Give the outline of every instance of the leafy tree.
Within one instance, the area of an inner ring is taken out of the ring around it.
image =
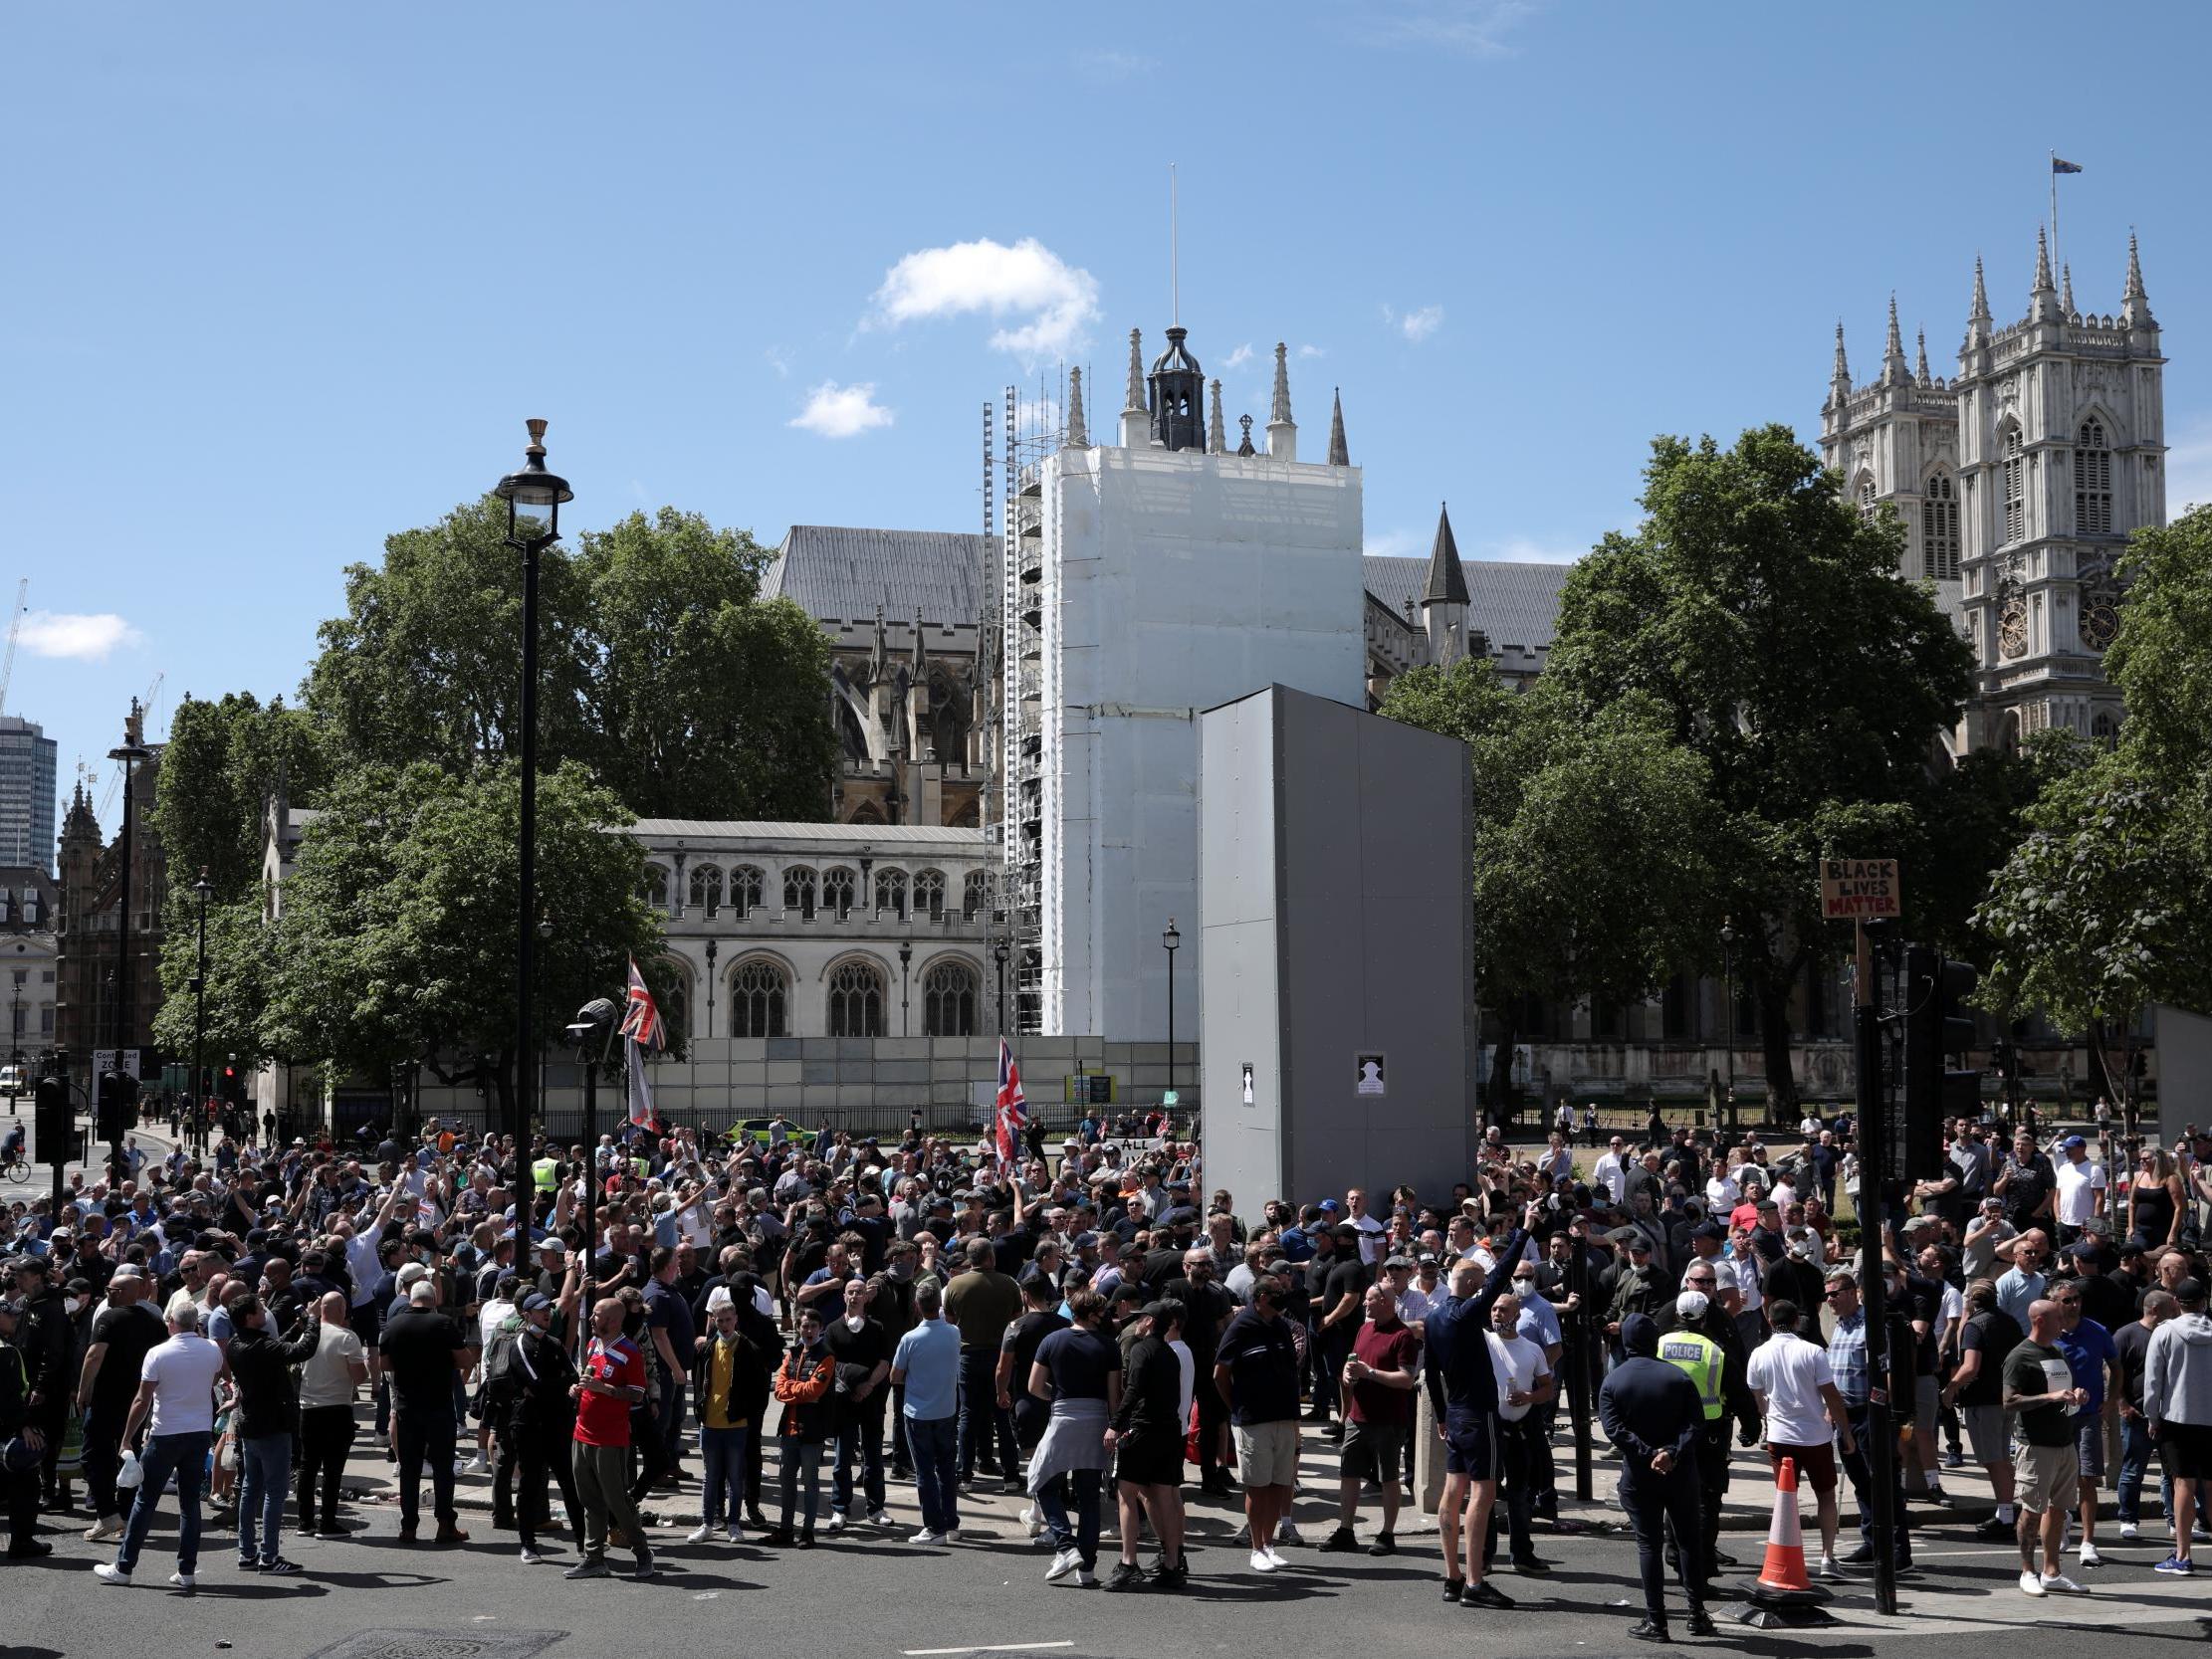
[[[296,801],[312,799],[329,774],[329,752],[324,730],[304,709],[288,708],[281,696],[264,705],[250,693],[232,693],[215,702],[188,698],[176,708],[162,756],[152,824],[173,875],[172,898],[182,894],[194,906],[190,919],[196,927],[196,902],[188,891],[203,868],[218,899],[226,903],[250,892],[257,893],[262,867],[263,810],[280,785]],[[181,924],[173,913],[167,920],[172,933]]]
[[[203,1028],[197,1021],[201,1005],[192,988],[199,964],[199,903],[188,887],[172,887],[159,970],[164,999],[153,1023],[153,1039],[169,1056],[189,1063],[197,1053],[211,1068],[232,1053],[244,1064],[307,1062],[319,1057],[275,1049],[264,1017],[274,985],[269,932],[264,924],[259,894],[229,902],[210,902],[207,911],[207,970]]]
[[[1476,991],[1497,1032],[1488,1099],[1507,1100],[1515,1030],[1531,1001],[1632,1000],[1648,994],[1710,933],[1714,876],[1699,833],[1707,783],[1702,758],[1675,745],[1659,706],[1638,695],[1593,708],[1548,679],[1523,696],[1503,688],[1488,661],[1462,661],[1446,671],[1420,668],[1394,681],[1384,715],[1457,737],[1468,744],[1475,793],[1473,867]]]
[[[402,769],[363,766],[337,779],[304,838],[270,941],[272,983],[262,1038],[272,1053],[322,1057],[340,1069],[378,1077],[417,1061],[444,1082],[479,1080],[511,1111],[517,1082],[516,1021],[514,935],[518,889],[518,774],[513,762],[490,761],[460,772],[423,761]],[[572,761],[540,779],[537,808],[539,892],[550,932],[538,944],[539,1031],[553,1032],[582,1001],[619,992],[628,956],[650,964],[661,938],[658,916],[640,897],[643,851],[620,831],[630,817],[613,794]]]
[[[1924,820],[1930,794],[1929,755],[1970,685],[1970,656],[1924,587],[1895,578],[1902,533],[1890,516],[1868,521],[1841,498],[1838,480],[1782,426],[1747,430],[1731,448],[1665,436],[1655,441],[1643,503],[1647,518],[1633,535],[1611,534],[1568,578],[1546,676],[1593,710],[1638,694],[1658,704],[1674,742],[1701,758],[1706,772],[1698,839],[1719,872],[1719,901],[1741,934],[1735,961],[1758,1004],[1770,1095],[1787,1112],[1798,1102],[1790,1064],[1789,996],[1810,963],[1842,952],[1845,933],[1820,920],[1815,861],[1822,855],[1875,856],[1907,846]]]

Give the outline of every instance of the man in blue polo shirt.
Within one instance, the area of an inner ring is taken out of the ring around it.
[[[1425,1334],[1427,1386],[1446,1449],[1446,1480],[1438,1516],[1445,1566],[1444,1599],[1466,1606],[1510,1609],[1514,1602],[1484,1580],[1482,1560],[1498,1471],[1497,1425],[1498,1395],[1487,1336],[1492,1306],[1508,1287],[1538,1215],[1538,1204],[1531,1200],[1515,1230],[1495,1252],[1495,1264],[1486,1277],[1472,1260],[1460,1260],[1451,1269],[1449,1297],[1427,1315]],[[1460,1518],[1465,1507],[1464,1578],[1460,1574]]]

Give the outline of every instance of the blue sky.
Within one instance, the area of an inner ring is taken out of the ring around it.
[[[1235,414],[1265,415],[1269,347],[1290,343],[1295,413],[1316,445],[1340,385],[1374,551],[1423,551],[1441,498],[1469,556],[1568,558],[1632,517],[1647,439],[1781,419],[1813,432],[1840,314],[1860,379],[1877,371],[1888,293],[1942,373],[1955,357],[1978,250],[2001,322],[2023,312],[2053,147],[2087,170],[2062,182],[2063,246],[2083,309],[2117,311],[2130,224],[2165,337],[2172,502],[2212,497],[2200,82],[2212,15],[2194,4],[2139,8],[2119,33],[2077,5],[1602,4],[1568,0],[1371,0],[1366,5],[991,7],[921,5],[112,5],[12,9],[0,87],[14,236],[0,279],[0,520],[32,610],[6,704],[61,740],[62,779],[114,743],[125,702],[163,674],[155,728],[180,695],[293,691],[350,562],[488,486],[517,460],[525,415],[546,415],[579,527],[668,502],[775,539],[792,520],[961,528],[978,522],[981,403],[1088,363],[1110,422],[1132,324],[1157,351],[1168,316],[1167,164],[1181,166],[1183,321]]]

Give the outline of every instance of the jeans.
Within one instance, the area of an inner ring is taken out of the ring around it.
[[[1521,1561],[1535,1555],[1531,1530],[1535,1493],[1533,1475],[1535,1464],[1534,1444],[1542,1427],[1532,1412],[1518,1420],[1498,1422],[1497,1447],[1499,1460],[1497,1501],[1491,1505],[1484,1551],[1486,1563],[1494,1555],[1501,1510],[1506,1525],[1511,1558]]]
[[[237,1537],[240,1561],[256,1560],[257,1525],[260,1562],[278,1560],[285,1502],[289,1494],[292,1438],[289,1432],[239,1439],[240,1479],[237,1507]]]
[[[850,1412],[840,1426],[836,1442],[832,1503],[832,1512],[842,1517],[851,1510],[854,1491],[853,1468],[856,1457],[861,1466],[862,1487],[868,1513],[880,1512],[886,1503],[883,1444],[883,1421],[879,1394]]]
[[[419,1486],[425,1463],[429,1464],[435,1516],[441,1526],[457,1526],[457,1513],[454,1503],[454,1464],[456,1452],[456,1419],[444,1411],[412,1412],[402,1410],[395,1416],[399,1478],[400,1524],[403,1532],[413,1532],[419,1524]]]
[[[300,1530],[304,1533],[335,1529],[341,1480],[346,1456],[354,1434],[353,1413],[350,1404],[303,1408],[300,1432],[302,1454],[296,1481]]]
[[[1085,1572],[1095,1568],[1101,1518],[1101,1471],[1091,1469],[1078,1469],[1057,1474],[1038,1490],[1036,1503],[1056,1551],[1076,1550]],[[1075,1524],[1071,1527],[1067,1511],[1067,1501],[1071,1485],[1077,1511]]]
[[[83,1429],[83,1468],[94,1513],[102,1519],[118,1514],[122,1508],[114,1486],[114,1477],[118,1469],[123,1415],[118,1411],[105,1411],[96,1406],[86,1417]]]
[[[710,1528],[725,1523],[736,1526],[743,1511],[748,1441],[752,1432],[750,1427],[717,1428],[703,1425],[701,1431],[705,1470],[701,1520]]]
[[[548,1517],[547,1481],[549,1474],[556,1481],[573,1528],[582,1526],[583,1510],[572,1467],[572,1421],[563,1415],[549,1421],[533,1421],[518,1414],[511,1430],[520,1474],[520,1494],[515,1503],[515,1517],[522,1547],[535,1547],[538,1526]]]
[[[997,1356],[995,1348],[963,1348],[961,1353],[957,1459],[960,1480],[966,1482],[973,1477],[980,1452],[995,1449],[1001,1474],[1012,1475],[1019,1461],[1009,1412],[997,1408],[995,1372]]]
[[[1646,1610],[1653,1623],[1665,1622],[1663,1540],[1669,1528],[1680,1539],[1695,1539],[1702,1534],[1698,1477],[1692,1468],[1679,1466],[1667,1476],[1637,1475],[1622,1482],[1622,1498],[1634,1524]],[[1678,1572],[1692,1617],[1702,1612],[1702,1588],[1698,1568],[1686,1551],[1678,1555]]]
[[[179,1571],[188,1575],[196,1571],[201,1523],[201,1501],[212,1434],[205,1430],[148,1437],[140,1460],[144,1478],[135,1495],[114,1565],[125,1573],[133,1570],[162,1494],[174,1475],[178,1494],[180,1519],[177,1558]]]
[[[913,1458],[919,1506],[924,1530],[941,1535],[959,1527],[957,1464],[959,1440],[956,1417],[906,1420],[906,1431]]]
[[[2116,1502],[2119,1522],[2129,1524],[2137,1523],[2140,1493],[2151,1461],[2157,1454],[2145,1420],[2137,1416],[2121,1419],[2121,1453],[2116,1482]],[[2170,1525],[2174,1513],[2171,1478],[2161,1471],[2160,1498],[2162,1516]]]
[[[780,1443],[780,1529],[786,1533],[790,1530],[802,1477],[804,1486],[803,1529],[811,1535],[818,1507],[821,1463],[826,1447],[824,1442],[785,1437]]]
[[[1839,1459],[1852,1487],[1859,1507],[1859,1530],[1863,1541],[1872,1542],[1874,1487],[1874,1458],[1880,1456],[1884,1465],[1884,1474],[1891,1486],[1891,1509],[1895,1538],[1895,1562],[1902,1566],[1910,1561],[1910,1547],[1902,1485],[1900,1456],[1894,1444],[1886,1448],[1874,1448],[1869,1435],[1870,1408],[1867,1402],[1846,1403],[1855,1448],[1847,1454],[1839,1448]]]
[[[664,1469],[674,1471],[680,1466],[683,1449],[683,1435],[686,1382],[664,1372],[659,1401],[659,1426]]]

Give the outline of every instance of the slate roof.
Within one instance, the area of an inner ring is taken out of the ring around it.
[[[793,524],[764,577],[764,597],[787,596],[819,621],[872,625],[879,605],[888,624],[911,623],[918,613],[931,625],[975,627],[983,613],[987,562],[995,570],[999,548],[995,538],[971,533]]]
[[[646,817],[628,826],[633,838],[648,842],[684,840],[774,840],[791,843],[814,841],[981,849],[988,844],[985,830],[928,825],[897,825],[733,820],[727,821]]]
[[[1510,645],[1540,652],[1549,648],[1556,630],[1559,594],[1573,566],[1565,563],[1476,560],[1463,561],[1461,566],[1469,591],[1469,627],[1481,631],[1494,649]],[[1416,626],[1420,617],[1418,599],[1429,577],[1430,559],[1422,557],[1370,555],[1363,560],[1365,587],[1395,615],[1404,618],[1407,598],[1416,598]]]

